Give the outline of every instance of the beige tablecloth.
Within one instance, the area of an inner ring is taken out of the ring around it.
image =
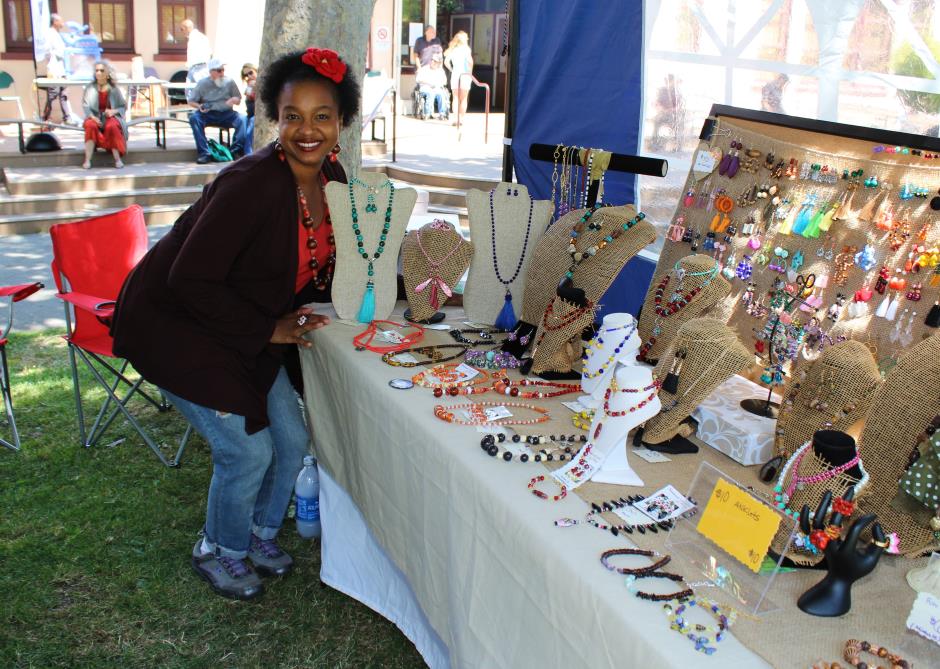
[[[450,650],[452,666],[472,668],[641,667],[763,667],[768,665],[732,638],[723,641],[716,656],[697,654],[691,643],[670,630],[660,605],[639,600],[627,591],[622,578],[605,570],[597,559],[603,550],[624,545],[624,541],[588,527],[557,529],[552,522],[560,516],[582,517],[589,507],[574,495],[556,504],[537,499],[525,489],[530,476],[546,472],[539,464],[499,463],[481,453],[477,428],[444,424],[431,412],[437,401],[428,389],[394,390],[387,385],[390,379],[409,376],[417,370],[386,366],[377,353],[355,351],[351,339],[363,326],[335,323],[310,335],[315,347],[302,353],[307,403],[319,462],[352,497],[379,543],[408,579],[430,623]],[[429,341],[443,341],[450,337],[428,331]],[[567,409],[556,408],[552,411],[567,421]],[[448,322],[460,322],[460,315],[454,313]]]

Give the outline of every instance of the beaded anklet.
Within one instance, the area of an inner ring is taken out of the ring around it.
[[[440,397],[446,394],[453,396],[460,394],[468,395],[485,393],[491,388],[487,386],[480,386],[489,379],[489,373],[478,369],[479,374],[473,378],[458,382],[455,371],[458,366],[455,362],[443,365],[439,365],[414,375],[411,379],[414,385],[433,389],[434,397]],[[428,375],[434,375],[439,381],[437,383],[427,380]]]
[[[468,347],[462,344],[445,344],[441,345],[432,345],[408,348],[402,350],[385,353],[382,357],[382,361],[387,364],[394,367],[412,368],[421,365],[434,365],[455,360],[465,353]],[[428,356],[429,360],[425,361],[411,362],[406,362],[395,360],[396,356],[407,353],[411,353]],[[445,357],[438,352],[442,349],[458,349],[457,353],[451,356]]]
[[[518,456],[518,461],[525,463],[531,459],[535,462],[559,460],[563,462],[574,457],[580,451],[580,447],[573,449],[571,445],[558,446],[550,449],[540,448],[531,458],[527,453],[523,453]],[[509,449],[502,449],[497,445],[506,441],[506,435],[501,433],[496,435],[489,434],[484,436],[481,441],[481,448],[491,456],[508,462],[513,460],[514,455]],[[577,439],[573,434],[566,438],[562,435],[556,439],[561,444],[567,443],[569,444],[576,443]],[[533,446],[549,442],[543,441],[529,441],[532,437],[526,437],[526,443]],[[518,434],[512,436],[512,442],[517,443],[521,440]],[[551,434],[550,440],[555,443],[556,437]],[[586,442],[586,438],[582,435],[580,439],[582,443]],[[544,437],[538,437],[535,439],[544,439]]]
[[[642,495],[637,495],[626,498],[622,498],[598,504],[592,503],[592,511],[586,515],[584,522],[601,530],[609,531],[612,535],[617,536],[622,532],[631,534],[636,531],[643,535],[648,531],[656,534],[659,530],[668,531],[673,527],[673,520],[659,521],[652,520],[648,523],[629,525],[625,523],[620,525],[608,525],[602,521],[601,514],[605,512],[611,512],[615,509],[630,506],[646,498]],[[693,515],[693,510],[685,515],[688,516]]]
[[[640,579],[649,578],[663,578],[675,582],[685,582],[684,577],[676,574],[665,572],[652,572],[643,574],[627,576],[626,583],[638,598],[650,601],[659,601],[680,600],[685,599],[694,595],[693,590],[689,587],[677,592],[668,594],[658,594],[637,590],[635,587],[635,581]]]
[[[910,669],[910,663],[906,660],[882,647],[877,646],[866,641],[861,641],[853,639],[849,639],[844,646],[843,657],[849,664],[857,669],[872,669],[870,665],[860,660],[860,653],[865,652],[881,658],[888,659],[891,663],[891,669]]]
[[[560,491],[557,495],[551,496],[535,487],[538,484],[546,480],[546,476],[542,475],[537,475],[530,480],[528,484],[528,488],[534,495],[543,499],[550,499],[553,501],[558,501],[565,498],[567,494],[567,488],[564,484],[556,483],[559,487]],[[551,481],[556,481],[550,477],[549,477]]]
[[[466,329],[451,329],[449,333],[453,339],[460,343],[475,346],[495,346],[501,342],[494,339],[493,335],[505,332],[497,328],[486,328],[482,329],[472,328]],[[475,341],[466,337],[467,334],[474,334],[480,338]]]
[[[550,398],[581,391],[581,384],[567,384],[548,381],[535,381],[527,379],[523,379],[514,383],[521,386],[543,386],[552,388],[557,388],[560,390],[546,392],[536,391],[528,392],[519,390],[509,378],[504,377],[496,381],[493,388],[496,392],[514,397],[518,397],[524,399],[535,399]]]
[[[721,607],[713,601],[702,597],[691,597],[675,606],[671,603],[665,604],[663,608],[668,615],[671,629],[684,635],[695,643],[695,649],[708,655],[715,653],[717,648],[709,643],[715,644],[721,641],[730,627],[736,619],[737,611],[731,608],[727,615],[723,613]],[[717,626],[707,626],[691,623],[682,616],[688,609],[697,606],[702,610],[707,611],[717,618]]]
[[[398,353],[418,343],[424,337],[424,329],[416,324],[407,324],[381,320],[374,320],[368,324],[366,329],[354,336],[353,343],[356,350],[367,350],[378,353]],[[390,344],[386,346],[376,346],[372,343],[379,332],[378,328],[379,324],[399,328],[409,328],[414,331],[403,336],[400,342]]]
[[[648,557],[652,558],[660,555],[653,551],[638,549],[621,548],[606,551],[601,555],[600,560],[603,566],[609,570],[614,571],[622,575],[643,576],[655,571],[669,563],[671,559],[670,555],[666,555],[651,564],[644,567],[636,568],[617,567],[609,563],[609,558],[620,555],[634,555]]]
[[[535,424],[547,421],[551,418],[548,409],[527,404],[519,403],[476,402],[450,406],[436,405],[434,409],[434,415],[440,419],[454,424],[470,426],[481,425],[520,425]],[[523,420],[514,417],[491,420],[485,419],[485,407],[500,407],[525,409],[540,414],[537,418]],[[461,409],[469,410],[475,417],[471,419],[460,419],[453,412]]]

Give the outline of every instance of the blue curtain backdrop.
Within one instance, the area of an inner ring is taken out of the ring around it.
[[[619,153],[634,154],[638,152],[642,96],[643,50],[643,4],[641,0],[520,0],[519,72],[512,148],[517,182],[527,185],[532,196],[538,199],[550,199],[553,163],[530,160],[527,153],[531,143],[562,144],[601,148]],[[604,297],[600,315],[614,311],[638,312],[654,268],[652,262],[636,257],[629,263]],[[636,176],[610,172],[605,179],[605,201],[618,204],[635,202]]]

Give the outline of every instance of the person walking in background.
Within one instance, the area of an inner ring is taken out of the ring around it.
[[[61,33],[65,28],[65,22],[59,14],[52,13],[50,18],[51,24],[47,30],[46,39],[48,51],[47,74],[49,78],[61,79],[66,77],[65,58],[65,51],[66,45]],[[51,116],[53,100],[59,100],[62,117],[62,122],[66,124],[79,125],[80,121],[72,112],[65,87],[57,87],[53,88],[46,88],[46,101],[42,117],[42,121],[49,121]]]
[[[246,63],[242,66],[241,73],[241,77],[245,85],[244,98],[245,96],[246,112],[245,151],[245,155],[251,154],[253,150],[253,137],[255,121],[255,88],[257,77],[257,67],[251,63]]]
[[[761,94],[761,110],[777,113],[784,113],[784,109],[782,103],[782,97],[785,89],[789,82],[788,75],[781,73],[762,87]]]
[[[245,117],[232,108],[241,101],[241,95],[235,82],[224,75],[224,65],[217,58],[208,62],[209,76],[201,80],[194,89],[190,105],[197,110],[190,113],[189,119],[198,152],[197,163],[204,164],[210,162],[211,158],[205,131],[207,125],[233,129],[232,155],[236,160],[244,154],[245,144]]]
[[[423,36],[417,38],[411,52],[411,62],[417,66],[429,66],[432,58],[435,53],[442,53],[443,49],[440,39],[436,35],[436,28],[432,25],[426,25]]]
[[[459,115],[465,115],[467,111],[467,103],[472,80],[473,63],[472,52],[469,46],[469,39],[466,31],[458,31],[451,40],[447,49],[444,53],[444,63],[451,72],[450,79],[451,90],[454,97],[452,108],[459,109]],[[472,76],[461,76],[466,74]]]
[[[118,87],[114,85],[111,67],[103,61],[95,62],[94,71],[95,81],[86,86],[83,97],[85,144],[85,160],[81,167],[90,170],[92,154],[97,147],[112,152],[115,168],[124,168],[122,158],[126,153],[127,128],[125,121],[126,103],[123,95]]]
[[[187,82],[197,83],[208,75],[208,63],[211,59],[212,51],[208,37],[196,28],[192,20],[186,19],[180,23],[180,29],[187,38],[187,67],[188,71]],[[191,94],[193,89],[189,89],[187,93],[187,101],[192,102]]]

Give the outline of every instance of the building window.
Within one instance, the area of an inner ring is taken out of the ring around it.
[[[92,2],[84,0],[84,22],[89,25],[89,32],[96,35],[100,38],[102,48],[105,53],[124,52],[133,52],[133,15],[132,0],[114,0],[110,2]]]
[[[410,57],[411,50],[417,38],[423,36],[426,13],[426,0],[402,0],[402,21],[400,50],[401,54],[401,64],[405,71],[413,68]]]
[[[187,39],[180,29],[180,23],[186,19],[192,20],[196,28],[205,33],[204,16],[204,0],[157,0],[158,14],[158,41],[160,53],[178,53],[185,54],[187,49]]]
[[[32,32],[30,8],[30,0],[3,0],[2,7],[6,52],[33,52]],[[50,12],[56,12],[56,4],[53,0],[50,4]]]

